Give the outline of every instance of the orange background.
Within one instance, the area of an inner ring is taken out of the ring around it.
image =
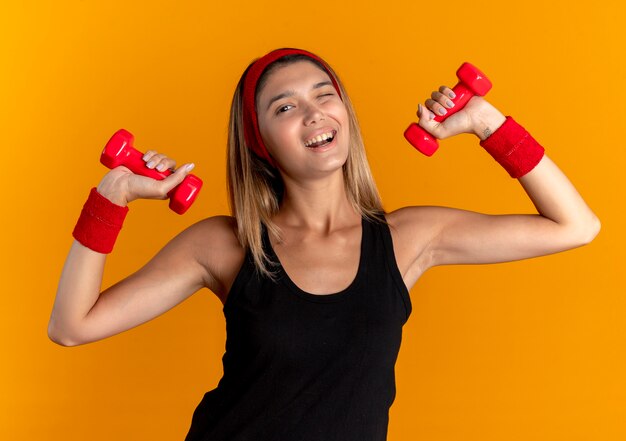
[[[228,212],[225,184],[225,142],[229,102],[240,74],[251,60],[275,47],[296,46],[317,52],[336,68],[347,86],[360,117],[370,161],[388,211],[404,205],[437,204],[493,213],[530,212],[534,209],[517,183],[479,149],[477,140],[467,135],[444,141],[439,152],[429,160],[412,149],[401,136],[420,102],[440,84],[456,84],[454,71],[466,59],[480,67],[495,83],[487,99],[525,125],[569,176],[603,222],[603,231],[590,246],[544,258],[502,265],[437,268],[427,273],[411,293],[414,311],[406,326],[397,368],[398,395],[391,411],[389,440],[552,440],[626,440],[626,392],[624,231],[625,153],[622,130],[625,115],[624,4],[621,0],[588,2],[556,1],[337,2],[249,1],[228,2],[122,1],[4,1],[0,7],[0,88],[4,203],[2,219],[2,307],[0,311],[0,438],[10,440],[183,440],[196,404],[220,379],[225,333],[220,301],[205,289],[159,319],[108,340],[75,348],[63,348],[48,341],[46,330],[60,272],[72,239],[70,234],[89,189],[106,173],[97,156],[113,131],[123,127],[135,133],[137,148],[164,150],[182,162],[194,161],[206,187],[188,214],[178,217],[160,202],[136,201],[106,268],[105,286],[135,271],[175,234],[200,218]]]

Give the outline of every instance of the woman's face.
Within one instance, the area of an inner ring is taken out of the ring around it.
[[[334,87],[328,74],[311,62],[303,60],[278,68],[270,73],[258,97],[256,105],[260,132],[267,149],[283,173],[295,177],[320,177],[341,168],[347,159],[349,147],[349,119],[343,102]]]

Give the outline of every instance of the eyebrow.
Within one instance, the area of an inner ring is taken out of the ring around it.
[[[281,99],[289,97],[295,95],[295,91],[291,90],[288,90],[271,98],[267,106],[266,110],[270,110],[269,109],[273,103]],[[330,85],[332,86],[332,82],[330,81],[324,81],[317,83],[312,86],[311,90],[319,89],[319,88]]]

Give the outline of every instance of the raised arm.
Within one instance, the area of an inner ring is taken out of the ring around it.
[[[392,226],[398,262],[408,287],[412,286],[422,273],[432,266],[448,264],[473,264],[492,263],[524,259],[559,252],[589,243],[599,232],[600,222],[568,179],[545,154],[532,170],[518,179],[536,207],[538,214],[490,215],[443,207],[407,207],[390,214],[389,219]],[[432,120],[432,112],[420,106],[420,125],[441,140],[459,133],[474,133],[483,141],[493,135],[505,122],[505,116],[481,97],[473,97],[466,107],[440,124]],[[448,107],[446,96],[451,90],[443,86],[438,92],[434,92],[431,99],[426,101],[427,108],[440,113],[441,109]]]
[[[70,346],[91,342],[122,332],[147,321],[170,309],[204,286],[208,287],[221,297],[225,294],[243,257],[229,218],[217,217],[197,223],[177,236],[140,270],[102,292],[101,287],[106,255],[95,251],[75,240],[72,245],[64,266],[48,328],[49,337],[58,344]],[[112,203],[122,206],[137,198],[164,199],[169,191],[182,181],[191,168],[182,167],[163,181],[159,181],[132,174],[122,166],[107,173],[98,187],[98,193]],[[175,165],[171,159],[149,152],[146,161],[152,161],[149,167],[170,168]]]

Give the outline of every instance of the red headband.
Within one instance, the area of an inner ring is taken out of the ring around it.
[[[243,90],[243,113],[244,135],[246,144],[254,153],[274,166],[275,164],[262,140],[259,128],[255,102],[255,98],[258,81],[268,66],[279,59],[289,55],[303,55],[320,63],[330,78],[338,94],[341,98],[341,93],[336,80],[329,68],[323,60],[317,56],[305,50],[285,48],[275,50],[256,60],[248,69],[244,79]]]

